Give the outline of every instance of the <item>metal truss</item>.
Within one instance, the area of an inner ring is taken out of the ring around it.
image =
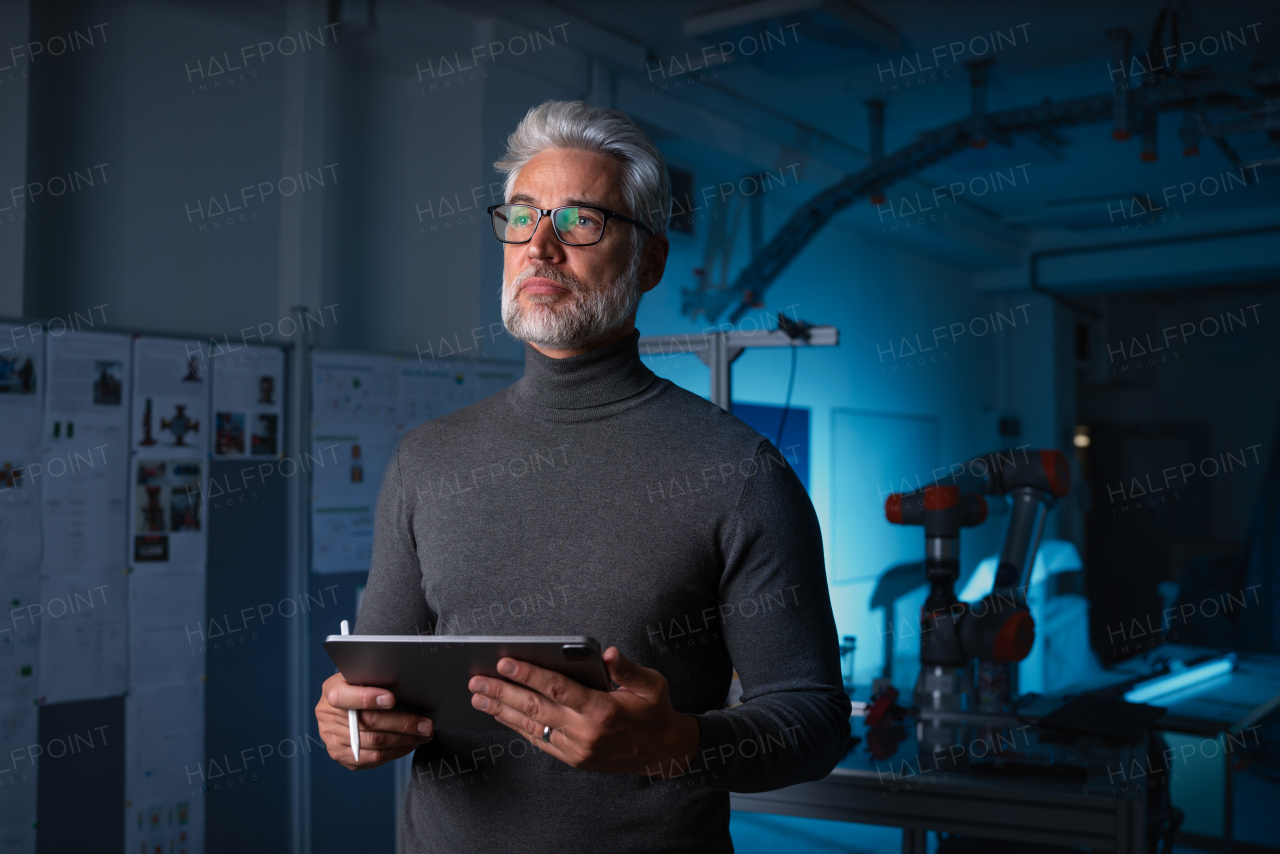
[[[969,64],[972,105],[970,116],[918,135],[914,141],[890,154],[883,156],[883,102],[869,100],[872,160],[867,167],[817,194],[800,207],[756,254],[729,287],[704,286],[682,290],[682,312],[693,319],[702,315],[711,323],[730,310],[729,321],[736,322],[750,309],[760,307],[766,290],[834,215],[862,197],[877,197],[888,187],[966,148],[985,146],[990,139],[1008,145],[1014,135],[1027,134],[1041,144],[1053,144],[1057,128],[1112,121],[1114,139],[1127,139],[1135,125],[1142,136],[1144,161],[1155,160],[1155,118],[1161,113],[1180,110],[1194,117],[1183,125],[1184,154],[1195,153],[1199,137],[1207,137],[1229,150],[1223,134],[1275,128],[1276,101],[1273,96],[1280,88],[1280,69],[1262,68],[1222,73],[1183,69],[1175,79],[1131,89],[1127,77],[1111,93],[1043,103],[990,113],[985,111],[988,60]],[[1238,115],[1252,111],[1250,118],[1215,122],[1205,119],[1205,110],[1228,107]],[[1128,33],[1118,30],[1112,32],[1118,55],[1128,55]]]

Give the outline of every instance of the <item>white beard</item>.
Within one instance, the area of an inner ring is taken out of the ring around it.
[[[578,280],[553,268],[538,266],[526,268],[509,283],[504,279],[502,294],[502,318],[507,331],[516,339],[550,349],[582,349],[607,338],[621,327],[637,309],[640,297],[637,278],[642,254],[634,252],[629,266],[611,284],[587,289]],[[516,297],[521,285],[532,276],[546,278],[569,290],[569,295],[528,294],[524,299],[532,304],[524,308]]]

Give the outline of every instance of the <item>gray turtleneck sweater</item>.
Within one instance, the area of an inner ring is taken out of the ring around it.
[[[841,688],[838,647],[816,514],[796,474],[772,443],[721,409],[653,374],[638,357],[638,331],[618,343],[568,359],[551,359],[526,346],[526,373],[515,385],[474,405],[423,424],[406,434],[385,473],[377,510],[372,562],[356,634],[588,635],[667,676],[674,709],[697,717],[701,752],[689,765],[654,767],[647,776],[580,771],[540,751],[514,732],[442,731],[414,753],[412,779],[401,814],[411,852],[731,852],[728,792],[757,792],[824,777],[841,759],[849,734],[849,703]],[[735,667],[743,687],[742,705],[724,708]]]

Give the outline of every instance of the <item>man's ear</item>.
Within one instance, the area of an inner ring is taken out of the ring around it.
[[[650,291],[660,282],[663,276],[669,251],[669,242],[666,236],[662,234],[655,234],[650,237],[646,243],[638,276],[638,284],[641,294]]]

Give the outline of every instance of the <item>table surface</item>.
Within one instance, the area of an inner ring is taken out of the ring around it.
[[[1237,654],[1237,663],[1234,671],[1149,702],[1166,708],[1166,716],[1153,724],[1155,729],[1203,735],[1216,735],[1222,732],[1235,732],[1249,727],[1280,706],[1280,655],[1242,652]],[[1179,660],[1190,662],[1224,655],[1226,651],[1181,644],[1162,644],[1117,665],[1097,679],[1073,687],[1062,693],[1105,692],[1144,676],[1154,675],[1156,665],[1163,660]]]
[[[1142,753],[1133,745],[1121,745],[1096,738],[1075,736],[1037,727],[1010,717],[974,718],[975,722],[935,727],[922,731],[910,717],[901,726],[869,728],[860,716],[850,719],[851,731],[862,740],[845,755],[832,774],[868,776],[887,788],[909,784],[919,777],[923,783],[943,775],[954,785],[1005,788],[1085,795],[1124,796],[1114,784],[1117,765]]]
[[[862,739],[825,779],[769,792],[731,795],[734,810],[765,812],[900,827],[912,831],[935,830],[1028,842],[1070,844],[1107,850],[1142,851],[1145,837],[1146,789],[1130,784],[1133,763],[1145,762],[1145,750],[1087,737],[1065,736],[1008,718],[917,731],[912,718],[897,726],[868,728],[861,718],[852,718],[851,730]]]
[[[1134,852],[1145,851],[1146,790],[1131,783],[1141,777],[1144,747],[1064,735],[1007,717],[924,731],[909,718],[897,727],[868,728],[859,716],[850,720],[853,733],[862,739],[825,779],[769,792],[731,795],[732,809],[902,827],[911,832],[934,830],[1031,842],[1044,842]],[[1240,652],[1233,672],[1154,701],[1167,711],[1152,729],[1211,735],[1245,729],[1280,706],[1280,656]],[[1121,663],[1090,683],[1073,686],[1062,694],[1094,692],[1116,696],[1127,685],[1153,674],[1160,660],[1179,659],[1189,663],[1225,654],[1220,650],[1166,643]]]

